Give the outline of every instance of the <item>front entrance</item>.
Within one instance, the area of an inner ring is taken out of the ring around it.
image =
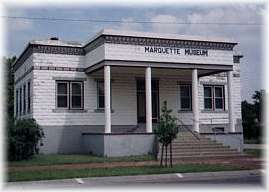
[[[145,84],[145,80],[141,79],[142,80],[137,80],[137,115],[138,123],[145,123],[146,121],[146,103]],[[159,81],[157,80],[152,80],[152,121],[153,123],[157,123],[159,118]]]

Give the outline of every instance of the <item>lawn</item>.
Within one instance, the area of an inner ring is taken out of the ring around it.
[[[199,172],[214,172],[219,171],[240,170],[244,169],[238,166],[224,165],[195,164],[186,164],[184,165],[175,165],[171,168],[161,168],[157,165],[152,166],[134,167],[127,167],[105,168],[79,169],[48,170],[44,170],[26,171],[23,172],[19,171],[10,171],[7,178],[9,182],[14,181],[27,181],[44,180],[61,179],[72,178],[95,177],[113,176],[136,175],[155,174],[176,173]]]
[[[41,155],[37,155],[32,158],[28,160],[27,160],[8,162],[8,166],[16,167],[40,165],[48,165],[67,164],[88,163],[94,163],[113,162],[129,162],[147,161],[154,160],[154,156],[152,155],[131,156],[125,157],[104,157],[88,155],[61,155],[57,154],[49,155],[45,155],[39,154]]]
[[[244,149],[244,153],[245,153],[252,156],[259,158],[263,156],[263,152],[265,152],[261,149]]]

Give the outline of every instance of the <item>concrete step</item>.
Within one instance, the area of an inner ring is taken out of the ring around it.
[[[172,148],[215,148],[213,147],[219,148],[223,147],[225,148],[229,148],[229,146],[223,146],[222,144],[216,143],[205,143],[201,144],[197,143],[198,144],[194,143],[196,144],[172,144]],[[161,149],[161,145],[159,145],[160,150]]]
[[[202,149],[198,148],[184,149],[180,149],[176,148],[178,149],[172,149],[173,154],[175,152],[201,152],[199,151],[204,152],[224,152],[228,151],[233,152],[237,152],[237,150],[236,149],[224,148],[200,148]],[[160,150],[159,153],[161,152]]]
[[[240,154],[228,154],[222,155],[224,154],[218,155],[205,155],[199,156],[201,155],[191,156],[186,155],[184,156],[174,156],[173,154],[172,159],[175,160],[200,160],[198,159],[204,160],[208,160],[206,159],[210,160],[211,158],[218,159],[224,159],[228,158],[226,159],[234,158],[232,159],[237,158],[243,158],[247,157],[246,155],[242,154],[238,153]],[[166,157],[169,159],[170,159],[170,156]],[[158,160],[160,160],[160,157],[158,157]],[[165,158],[165,157],[166,156],[162,157]]]
[[[206,138],[198,138],[200,139],[189,137],[183,137],[185,138],[181,137],[183,138],[175,138],[177,139],[173,140],[173,142],[176,141],[183,141],[194,140],[197,141],[195,140],[199,141],[197,140],[204,141],[208,141],[212,139]]]
[[[175,152],[175,153],[173,152],[172,154],[175,156],[186,156],[201,155],[217,155],[232,154],[241,154],[236,151],[220,151],[216,152],[212,151],[189,151],[187,152]],[[157,155],[159,156],[162,154],[160,153]],[[166,153],[169,154],[170,154],[170,153]]]
[[[200,144],[186,145],[176,144],[174,145],[173,143],[172,148],[181,149],[190,149],[205,148],[217,148],[215,149],[223,148],[230,149],[230,147],[228,146],[224,146],[221,144],[206,144],[198,145]],[[161,150],[161,145],[160,148]]]
[[[171,143],[174,144],[189,144],[187,145],[196,144],[203,144],[212,143],[216,144],[217,142],[212,140],[204,141],[188,140],[190,141],[175,141]]]

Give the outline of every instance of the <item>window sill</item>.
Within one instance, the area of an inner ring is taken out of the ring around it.
[[[178,113],[192,113],[194,111],[190,110],[178,110]]]
[[[101,108],[97,109],[95,109],[94,112],[97,113],[104,113],[105,111],[105,109]],[[114,113],[114,111],[115,110],[111,109],[111,113]]]
[[[228,113],[228,111],[226,110],[202,110],[201,113]]]
[[[52,112],[57,113],[85,113],[88,111],[84,109],[52,109]]]

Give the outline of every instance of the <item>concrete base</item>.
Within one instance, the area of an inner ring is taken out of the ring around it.
[[[209,134],[203,133],[202,135],[206,136],[206,137],[216,141],[223,144],[224,145],[229,146],[233,149],[237,149],[239,151],[237,152],[242,152],[244,147],[243,142],[243,134],[241,133],[227,133],[219,134],[213,135],[215,134]]]
[[[83,147],[87,153],[97,155],[110,157],[117,156],[125,156],[138,155],[155,154],[156,150],[155,139],[155,135],[146,133],[115,133],[109,134],[101,133],[83,133]]]
[[[40,147],[40,153],[49,154],[80,154],[85,153],[85,151],[83,147],[83,143],[82,134],[84,132],[104,133],[104,126],[102,125],[82,125],[60,126],[55,126],[51,125],[53,126],[41,126],[44,132],[45,136],[43,140],[43,146]],[[118,133],[139,132],[139,131],[144,132],[144,130],[136,127],[138,126],[136,125],[113,125],[112,128],[112,132]]]

